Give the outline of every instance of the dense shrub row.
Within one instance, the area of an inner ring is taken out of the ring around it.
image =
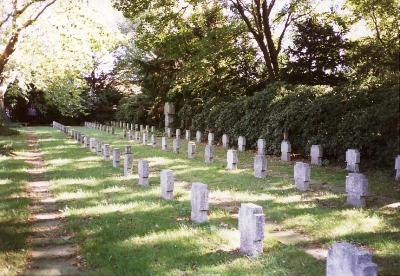
[[[332,160],[343,161],[346,149],[351,148],[360,149],[363,160],[368,160],[381,165],[392,165],[395,155],[400,154],[399,143],[400,118],[399,107],[399,86],[394,87],[375,89],[363,89],[355,87],[301,86],[294,86],[282,84],[277,84],[268,87],[263,91],[249,97],[242,97],[233,102],[224,103],[217,105],[204,106],[203,111],[193,116],[193,129],[213,130],[218,138],[224,133],[229,134],[231,141],[241,135],[247,137],[247,145],[254,148],[257,138],[265,138],[267,142],[267,150],[269,154],[279,154],[283,129],[288,130],[293,152],[304,155],[308,155],[311,144],[322,144],[324,151],[324,157]]]

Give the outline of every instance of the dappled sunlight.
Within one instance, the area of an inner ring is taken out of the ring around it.
[[[73,192],[66,192],[58,193],[56,197],[57,200],[60,201],[64,201],[80,199],[93,197],[95,194],[96,193],[81,191],[83,190],[79,189]]]
[[[76,162],[75,160],[71,159],[53,159],[46,162],[46,164],[47,164],[53,167],[53,168],[59,166],[70,164]]]
[[[166,166],[170,165],[175,164],[177,160],[172,159],[163,157],[151,157],[149,158],[145,158],[146,160],[150,162],[150,166]]]
[[[5,185],[13,183],[12,182],[12,180],[10,179],[0,179],[0,185]]]
[[[79,208],[66,207],[63,211],[66,215],[71,216],[94,216],[111,213],[118,212],[123,212],[138,207],[138,203],[134,202],[129,202],[131,203],[121,204],[112,204],[104,203],[94,206],[89,207]],[[152,210],[155,208],[147,208],[147,210]]]
[[[79,185],[90,186],[94,186],[98,184],[98,180],[94,178],[61,178],[59,179],[55,179],[51,180],[51,181],[54,185],[58,187],[72,185]]]
[[[220,250],[228,252],[232,251],[238,248],[240,244],[240,233],[238,229],[230,229],[218,228],[215,232],[224,242],[219,245],[218,250]]]

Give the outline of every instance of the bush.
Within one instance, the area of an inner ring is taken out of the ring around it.
[[[356,148],[360,150],[363,160],[368,160],[375,164],[392,166],[394,158],[399,152],[399,132],[400,128],[399,111],[399,99],[398,86],[378,89],[363,89],[349,86],[332,88],[328,86],[295,86],[278,83],[267,87],[264,91],[256,93],[254,96],[241,98],[233,102],[220,104],[211,108],[206,105],[202,112],[193,117],[193,122],[196,127],[203,130],[212,129],[219,138],[224,132],[230,136],[231,141],[241,135],[246,136],[248,147],[254,147],[258,138],[263,138],[267,140],[267,153],[272,154],[279,154],[283,130],[287,128],[294,153],[298,153],[304,156],[308,155],[312,144],[322,144],[324,152],[324,157],[342,162],[347,148]]]

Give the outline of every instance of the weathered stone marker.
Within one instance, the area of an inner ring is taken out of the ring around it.
[[[238,217],[239,221],[240,241],[240,253],[250,256],[256,256],[260,255],[263,251],[264,230],[265,224],[265,218],[262,207],[251,203],[242,203],[240,208]]]
[[[86,137],[85,146],[85,147],[90,149],[90,140],[91,138],[90,137]]]
[[[175,153],[179,153],[180,147],[180,142],[179,138],[175,138],[174,140],[173,138],[173,152]]]
[[[209,132],[208,135],[208,143],[209,145],[213,145],[214,141],[214,133]]]
[[[368,180],[365,175],[364,175],[360,173],[349,173],[349,174],[346,178],[346,185],[347,201],[346,203],[355,207],[365,207],[366,203],[365,196],[369,195],[368,194]]]
[[[237,152],[236,150],[231,149],[227,151],[227,169],[230,170],[235,170],[237,169],[237,165],[238,161]]]
[[[291,160],[291,145],[289,141],[285,140],[283,140],[281,144],[281,160],[287,162]]]
[[[170,138],[172,137],[172,129],[171,128],[167,128],[167,137]]]
[[[208,145],[208,143],[205,147],[204,157],[205,161],[206,164],[210,164],[213,163],[214,159],[214,149],[212,145]]]
[[[313,145],[312,144],[310,153],[311,157],[311,165],[315,165],[320,166],[322,165],[322,146],[320,145]]]
[[[229,138],[227,134],[223,134],[222,139],[222,145],[224,149],[227,149],[229,146]]]
[[[189,159],[193,159],[195,155],[196,151],[196,144],[193,142],[189,142],[188,145],[187,151],[187,155]]]
[[[205,184],[196,182],[192,184],[191,191],[191,220],[196,223],[200,223],[204,222],[208,220],[208,211],[209,207],[208,202],[208,186]]]
[[[132,165],[133,157],[132,153],[131,146],[125,146],[124,163],[124,176],[127,176],[132,174]]]
[[[123,139],[127,138],[127,133],[126,129],[123,129],[122,132],[122,137]]]
[[[114,148],[112,151],[113,167],[119,167],[120,161],[120,149],[118,148]]]
[[[265,155],[266,141],[265,139],[258,139],[257,142],[257,155]]]
[[[171,170],[162,170],[160,174],[160,181],[161,193],[161,197],[164,199],[169,200],[173,199],[174,182],[174,178],[173,171]]]
[[[151,136],[151,145],[154,147],[156,147],[157,144],[157,140],[155,135],[153,133]]]
[[[201,131],[197,130],[199,131],[196,131],[196,142],[199,143],[201,142],[201,139],[202,135]]]
[[[350,172],[355,172],[355,173],[359,172],[360,154],[360,152],[356,149],[348,149],[346,152],[346,164],[347,162],[346,170]]]
[[[265,178],[267,175],[267,160],[265,156],[266,155],[263,155],[257,154],[254,159],[254,176],[257,178]]]
[[[135,140],[136,142],[140,142],[140,131],[135,131]]]
[[[89,147],[90,151],[95,152],[96,150],[96,139],[94,138],[90,138],[89,141]]]
[[[109,159],[110,161],[110,145],[108,144],[104,144],[103,146],[103,150],[104,160],[108,161]]]
[[[301,162],[296,162],[294,168],[294,179],[296,188],[301,191],[305,191],[308,190],[310,181],[310,168],[309,164]]]
[[[99,141],[97,141],[96,148],[96,154],[99,156],[103,155],[102,154],[102,146],[103,146],[101,142]]]
[[[181,130],[180,129],[176,129],[176,139],[180,139],[181,137]]]
[[[131,130],[129,130],[128,133],[128,140],[130,141],[134,140],[134,132]]]
[[[397,156],[395,160],[395,180],[400,181],[400,155],[397,155]]]
[[[377,265],[372,262],[372,254],[366,250],[356,247],[356,246],[346,242],[335,242],[331,247],[328,252],[326,264],[326,276],[377,276]]]
[[[246,141],[245,137],[241,136],[239,136],[238,139],[238,149],[240,152],[244,152],[246,147]]]
[[[148,143],[148,132],[143,132],[142,144],[145,145],[149,144]]]
[[[161,139],[161,149],[164,151],[166,151],[168,147],[167,144],[167,137],[163,136]]]
[[[186,130],[185,133],[185,139],[186,141],[190,141],[191,137],[191,133],[190,130]]]
[[[149,184],[149,162],[146,160],[139,160],[138,165],[138,173],[139,179],[138,184],[142,186],[148,186]]]

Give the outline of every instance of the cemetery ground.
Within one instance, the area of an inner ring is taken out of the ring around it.
[[[34,131],[39,137],[39,147],[45,161],[46,175],[52,185],[51,189],[67,219],[66,232],[71,233],[73,242],[79,246],[79,254],[84,260],[83,272],[92,275],[216,274],[249,275],[324,275],[325,260],[316,258],[305,252],[307,248],[327,249],[334,241],[348,241],[373,251],[373,261],[377,263],[379,275],[398,275],[400,270],[400,210],[395,203],[400,201],[400,186],[389,172],[373,171],[364,172],[368,177],[370,195],[367,199],[367,208],[358,209],[345,206],[345,169],[337,167],[312,167],[310,191],[302,193],[295,190],[293,182],[293,164],[281,162],[276,157],[268,157],[268,175],[264,180],[253,177],[253,151],[239,152],[239,170],[231,172],[225,169],[226,151],[220,147],[216,147],[214,164],[205,165],[203,160],[204,144],[197,145],[196,156],[193,160],[187,159],[186,142],[182,138],[180,154],[171,152],[172,138],[168,142],[168,151],[161,151],[159,136],[157,147],[146,146],[122,139],[120,133],[112,135],[93,129],[78,127],[73,128],[121,149],[131,143],[134,160],[132,177],[121,176],[122,168],[113,168],[111,161],[105,161],[60,132],[49,127],[21,128],[21,136],[0,137],[0,141],[13,144],[14,154],[0,157],[0,219],[1,231],[0,274],[17,274],[24,271],[28,259],[30,246],[26,241],[32,229],[27,220],[30,200],[26,195],[25,185],[28,180],[26,170],[30,166],[23,161],[27,154],[26,131]],[[262,206],[266,217],[266,235],[263,254],[255,259],[241,256],[238,251],[239,241],[237,214],[240,203],[251,202]],[[207,184],[210,192],[209,222],[198,225],[190,223],[190,188],[193,181]],[[160,199],[159,174],[162,169],[174,170],[175,179],[174,200],[167,201]],[[150,161],[150,187],[137,186],[137,163],[140,158]],[[278,234],[289,229],[294,231],[304,239],[295,239],[291,242],[283,242]]]

